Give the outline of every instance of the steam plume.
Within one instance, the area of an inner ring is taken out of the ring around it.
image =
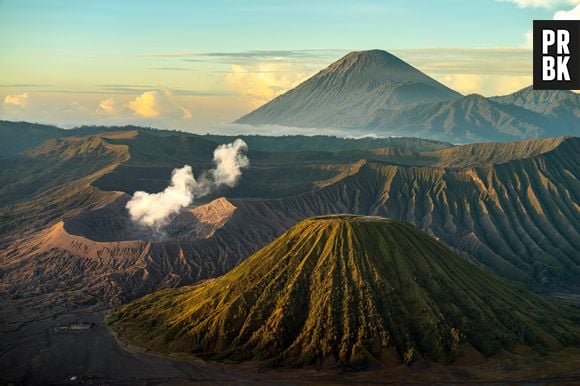
[[[149,193],[142,191],[136,191],[126,206],[132,220],[138,224],[158,230],[168,224],[172,216],[176,214],[183,208],[191,204],[195,198],[205,196],[221,186],[225,185],[231,187],[236,185],[241,175],[241,169],[249,166],[249,161],[245,154],[247,147],[246,143],[240,139],[236,139],[233,143],[220,145],[214,151],[213,160],[216,167],[205,172],[196,180],[193,174],[191,166],[185,165],[181,168],[177,168],[172,171],[171,181],[169,185],[164,191],[157,193]]]

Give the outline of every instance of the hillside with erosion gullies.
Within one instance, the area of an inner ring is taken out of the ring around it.
[[[147,161],[166,171],[165,176],[180,162],[176,159],[162,160],[138,158],[150,139],[144,136],[145,145],[139,141],[140,133],[128,133],[66,140],[56,145],[48,143],[26,154],[27,170],[36,173],[36,166],[47,175],[46,184],[36,192],[30,185],[38,186],[38,179],[23,179],[3,185],[5,190],[15,192],[13,204],[4,206],[1,212],[5,226],[18,230],[33,224],[38,228],[15,236],[14,232],[6,232],[2,257],[2,277],[6,290],[13,295],[59,291],[67,287],[92,289],[109,301],[117,302],[132,299],[160,286],[182,285],[222,274],[302,219],[316,215],[350,213],[383,216],[408,222],[434,236],[468,258],[504,277],[518,281],[537,291],[576,291],[579,276],[578,259],[578,139],[561,138],[510,143],[491,143],[468,145],[418,153],[398,148],[361,149],[348,152],[349,160],[344,151],[298,154],[304,161],[290,163],[288,154],[249,152],[252,163],[237,187],[228,191],[229,198],[209,199],[176,216],[161,238],[132,224],[124,207],[131,196],[118,190],[132,191],[166,183],[166,179],[158,183],[154,171],[144,188],[142,178],[133,180],[135,174],[148,169]],[[193,139],[190,146],[205,150],[209,160],[213,144]],[[204,158],[203,153],[183,151],[189,156]],[[52,188],[56,175],[60,176],[61,187]],[[287,168],[298,169],[300,173],[280,173]],[[40,200],[53,203],[47,207],[34,204]],[[106,183],[111,190],[104,191],[95,187]],[[59,172],[63,166],[71,170],[66,176]],[[109,166],[90,161],[93,156]],[[87,174],[82,160],[91,164]],[[283,187],[298,194],[284,194]],[[119,180],[119,189],[109,186]]]
[[[107,321],[121,336],[132,344],[167,353],[187,353],[218,361],[257,361],[266,365],[313,365],[355,369],[430,361],[452,363],[467,352],[491,358],[503,350],[526,349],[544,353],[576,345],[580,340],[580,329],[575,321],[579,317],[578,310],[557,306],[472,264],[426,234],[407,224],[376,217],[338,215],[304,220],[256,253],[224,276],[195,285],[156,292],[115,310],[107,317]]]
[[[126,208],[135,191],[160,192],[167,188],[173,170],[190,164],[196,178],[213,166],[213,152],[219,145],[233,142],[237,137],[190,134],[134,127],[87,127],[69,130],[51,129],[44,133],[49,138],[41,144],[25,143],[22,152],[0,157],[0,329],[5,339],[0,351],[0,358],[10,379],[19,379],[30,370],[29,363],[44,363],[55,344],[67,346],[66,352],[76,352],[66,337],[52,334],[55,325],[84,319],[99,324],[106,311],[158,290],[193,285],[228,273],[301,221],[314,216],[349,214],[384,217],[414,225],[475,268],[514,281],[534,292],[576,301],[579,291],[580,222],[578,173],[579,139],[573,136],[500,143],[490,142],[456,146],[446,142],[412,138],[267,137],[242,136],[248,145],[249,168],[244,168],[236,186],[222,186],[184,208],[157,231],[135,224]],[[377,357],[375,342],[354,339],[356,346],[333,345],[319,335],[314,342],[332,350],[332,361],[357,368],[361,358],[371,367]],[[440,363],[452,361],[456,353],[447,346],[436,352],[426,348],[426,342],[450,337],[444,328],[431,337],[412,338],[413,358]],[[562,338],[561,333],[536,324],[533,330],[539,346],[526,342],[532,352],[540,352]],[[379,363],[404,363],[407,346],[392,336],[392,349]],[[523,337],[515,330],[503,337],[494,329],[501,350]],[[373,355],[360,354],[360,343],[372,348]],[[40,130],[44,127],[27,124],[21,130]],[[299,361],[299,356],[288,355],[288,363]],[[108,333],[101,325],[94,336]]]

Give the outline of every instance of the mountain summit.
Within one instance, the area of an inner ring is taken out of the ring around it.
[[[350,53],[298,86],[239,119],[236,123],[256,125],[271,124],[300,127],[346,129],[353,135],[375,134],[381,136],[411,136],[458,143],[466,143],[486,141],[507,141],[568,135],[579,135],[580,96],[567,91],[540,91],[527,88],[507,96],[490,98],[474,95],[463,96],[440,83],[388,52],[377,50]]]
[[[250,124],[277,124],[289,126],[316,127],[351,127],[367,121],[378,110],[398,105],[449,100],[462,96],[433,79],[390,53],[380,50],[351,52],[290,91],[278,97],[238,120],[237,123]]]
[[[185,352],[216,360],[255,360],[271,365],[325,364],[356,368],[370,364],[409,364],[418,360],[452,362],[466,351],[493,355],[504,349],[527,347],[542,352],[577,344],[580,338],[580,330],[577,324],[568,318],[574,311],[550,303],[520,287],[508,283],[472,264],[426,234],[407,224],[378,217],[339,215],[304,220],[222,277],[192,286],[159,291],[127,305],[109,315],[108,321],[121,337],[135,344],[166,353]]]
[[[327,86],[337,86],[342,85],[353,91],[358,89],[371,90],[379,87],[405,83],[425,84],[442,94],[444,98],[455,97],[459,94],[449,89],[397,57],[383,50],[353,51],[332,64],[311,79],[325,78]],[[424,100],[432,100],[429,96]]]

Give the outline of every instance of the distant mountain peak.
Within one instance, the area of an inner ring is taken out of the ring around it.
[[[568,130],[563,133],[557,133],[567,135],[572,134],[577,136],[580,132],[580,94],[565,90],[534,90],[531,85],[511,94],[491,98],[494,102],[513,105],[548,116],[550,119],[550,128],[552,129],[556,120]]]
[[[506,96],[489,98],[474,93],[464,97],[387,51],[375,49],[366,51],[355,51],[349,53],[298,86],[239,119],[236,123],[255,125],[269,124],[294,127],[325,128],[348,130],[350,134],[358,135],[371,133],[383,136],[412,136],[466,144],[473,141],[506,141],[566,135],[580,135],[580,95],[567,91],[538,91],[528,87]]]
[[[580,94],[575,93],[569,90],[534,90],[531,85],[513,92],[513,93],[501,96],[491,97],[491,99],[498,100],[514,98],[521,97],[533,97],[537,99],[553,99],[580,98]]]
[[[340,66],[364,65],[372,62],[381,63],[384,65],[401,65],[409,66],[409,65],[394,55],[386,51],[377,49],[361,51],[353,51],[344,56],[340,59],[329,66],[323,71],[327,71]]]
[[[353,51],[333,63],[293,89],[276,98],[254,111],[239,119],[236,123],[255,124],[276,124],[288,126],[313,127],[351,127],[359,125],[378,110],[401,105],[450,100],[462,95],[438,82],[392,54],[381,50]]]
[[[350,87],[371,87],[382,84],[392,84],[413,82],[429,84],[435,86],[441,86],[441,84],[392,54],[383,50],[374,49],[366,51],[354,51],[349,53],[320,72],[317,76],[326,76],[330,74],[347,77],[357,76],[356,83],[351,83]]]

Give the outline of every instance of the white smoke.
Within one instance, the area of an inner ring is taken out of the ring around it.
[[[241,175],[241,168],[245,168],[249,165],[249,161],[244,153],[247,149],[246,143],[240,139],[236,139],[233,143],[220,145],[214,151],[214,161],[217,167],[209,172],[215,184],[220,185],[225,185],[232,187],[236,185],[238,180]]]
[[[236,185],[241,175],[241,169],[249,166],[249,161],[245,153],[247,149],[246,143],[240,139],[236,139],[233,143],[220,145],[214,150],[213,159],[216,167],[205,172],[196,180],[193,174],[191,166],[187,165],[173,170],[170,184],[164,191],[157,193],[149,193],[142,191],[136,191],[126,206],[133,221],[140,225],[149,227],[158,231],[169,223],[173,215],[177,214],[181,209],[191,204],[195,198],[203,197],[218,188],[224,185],[231,187]]]

